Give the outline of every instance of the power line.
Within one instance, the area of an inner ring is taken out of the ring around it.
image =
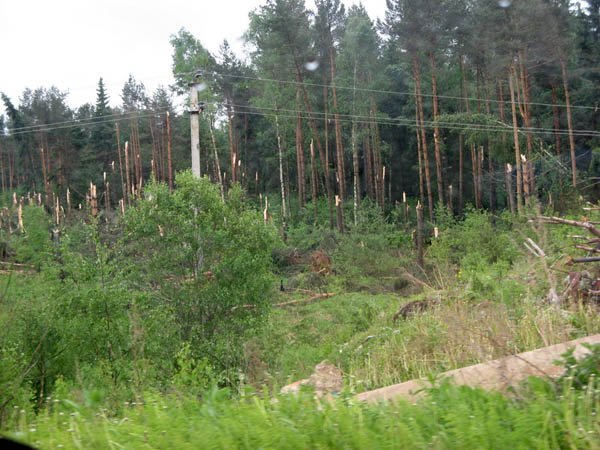
[[[414,92],[406,91],[407,92],[388,90],[374,89],[337,85],[332,84],[328,85],[312,82],[301,82],[293,80],[284,80],[250,76],[244,75],[236,75],[223,73],[214,70],[206,71],[202,73],[210,73],[214,75],[231,78],[236,78],[275,83],[283,84],[300,85],[323,88],[328,87],[345,90],[351,90],[373,93],[398,95],[402,95],[414,97],[416,95]],[[493,103],[509,103],[500,100],[475,98],[471,97],[442,95],[438,93],[437,98],[456,100],[478,102],[483,101]],[[566,108],[567,104],[555,104],[539,102],[520,102],[520,104],[528,105]],[[597,110],[600,106],[570,105],[571,108],[578,109],[584,109]],[[180,72],[172,74],[175,76],[180,75],[193,75],[197,72]],[[420,93],[420,97],[433,97],[433,94]]]
[[[429,128],[437,125],[443,128],[461,129],[465,129],[487,131],[498,131],[513,132],[513,126],[501,122],[497,125],[485,124],[479,124],[468,122],[464,122],[425,121]],[[379,116],[370,116],[350,114],[338,114],[338,116],[346,122],[354,120],[373,121],[380,123],[392,125],[397,124],[401,124],[409,126],[415,126],[415,119],[401,118],[387,118]],[[316,111],[297,110],[291,109],[262,107],[228,104],[231,106],[242,108],[261,110],[274,111],[276,116],[278,112],[299,114],[303,114],[302,118],[311,118],[311,115],[316,115],[320,118],[333,117],[333,114]],[[520,127],[519,130],[524,132],[539,133],[548,133],[566,135],[570,132],[566,129],[562,129],[531,127]],[[574,135],[583,136],[600,136],[600,132],[593,130],[573,130]],[[241,111],[244,113],[249,113],[249,111]]]
[[[55,126],[55,124],[42,125],[38,128],[31,130],[21,130],[14,132],[10,132],[9,136],[29,134],[40,132],[44,132],[82,127],[92,126],[109,123],[115,123],[132,118],[128,116],[123,117],[115,117],[111,119],[106,119],[99,121],[88,122],[82,123],[76,119],[72,121],[61,122],[61,125]],[[148,118],[156,116],[162,113],[165,113],[171,110],[159,110],[149,113],[136,115],[135,118]],[[108,115],[112,117],[113,115]]]
[[[105,123],[105,121],[100,119],[104,119],[117,117],[121,118],[129,118],[126,116],[134,116],[140,112],[136,110],[137,111],[129,111],[104,115],[85,118],[76,118],[63,121],[55,122],[48,124],[41,124],[10,128],[9,130],[12,135],[13,133],[27,130],[34,131],[44,130],[49,125],[53,126],[65,124],[76,123],[83,125]],[[156,110],[157,113],[165,112],[167,110]]]
[[[82,120],[77,119],[49,124],[11,129],[11,136],[59,130],[79,127],[92,126],[107,123],[114,123],[133,118],[150,118],[169,111],[165,110],[157,110],[143,114],[133,112],[105,115],[103,120],[96,120],[99,118],[93,118]],[[280,108],[230,104],[222,102],[210,102],[209,104],[234,107],[244,109],[239,113],[271,117],[277,116],[294,119],[299,115],[304,119],[312,119],[315,115],[322,119],[328,116],[333,118],[333,114],[316,111],[299,110]],[[424,121],[425,128],[431,129],[437,126],[445,130],[513,133],[513,127],[506,124],[493,125],[487,124],[477,124],[466,122],[456,122]],[[372,116],[345,114],[338,114],[339,120],[344,123],[353,123],[367,124],[374,123],[379,125],[415,127],[414,119],[402,118],[390,118],[379,116]],[[534,134],[568,135],[568,130],[563,129],[539,128],[522,128],[518,130],[523,133],[528,132]],[[592,130],[573,130],[574,136],[587,137],[600,137],[600,132]]]
[[[375,123],[381,125],[416,127],[413,119],[402,119],[398,118],[394,119],[384,119],[380,118],[376,119],[368,118],[361,118],[360,116],[357,118],[348,117],[340,119],[341,122],[351,124],[354,120],[354,123],[365,124]],[[446,130],[467,131],[499,132],[512,133],[513,129],[509,127],[480,128],[472,124],[462,124],[458,123],[454,124],[442,125],[438,124],[439,127]],[[245,111],[244,114],[274,117],[282,117],[295,119],[299,116],[293,114],[287,113],[282,114],[275,111],[264,112],[258,111]],[[600,132],[585,131],[576,133],[577,136],[588,137],[600,137]],[[549,129],[543,130],[532,130],[531,133],[536,134],[554,134],[554,130]],[[433,122],[425,122],[424,127],[432,130],[437,124]],[[307,119],[311,119],[310,114],[301,114],[300,118]],[[528,129],[519,128],[520,133],[524,133]],[[557,134],[565,135],[569,133],[568,132],[561,132]]]

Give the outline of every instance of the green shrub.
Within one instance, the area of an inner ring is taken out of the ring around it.
[[[600,380],[600,344],[593,345],[584,343],[582,346],[588,349],[589,353],[579,360],[574,357],[574,348],[567,351],[557,363],[565,367],[566,371],[559,380],[559,384],[568,380],[570,386],[580,389],[585,389],[596,380]]]
[[[51,238],[51,222],[50,218],[43,208],[38,206],[24,206],[23,211],[24,235],[16,241],[15,245],[16,257],[20,262],[28,263],[32,265],[39,271],[43,263],[49,260],[53,250]]]
[[[226,201],[222,201],[218,187],[205,178],[196,180],[190,172],[179,173],[176,179],[177,189],[171,194],[166,185],[154,184],[146,187],[144,198],[130,209],[125,219],[126,233],[123,245],[129,260],[133,261],[131,279],[146,289],[152,287],[169,305],[182,340],[190,343],[194,358],[206,357],[221,370],[234,368],[239,365],[242,352],[241,338],[264,322],[270,307],[270,296],[275,283],[271,271],[271,254],[277,240],[275,229],[264,224],[259,213],[247,207],[241,189],[235,187],[230,190]]]

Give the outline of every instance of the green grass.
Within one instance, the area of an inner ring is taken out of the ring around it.
[[[392,294],[372,295],[364,293],[341,293],[313,304],[274,310],[268,325],[262,333],[246,343],[246,373],[251,384],[258,386],[264,383],[277,387],[309,376],[317,363],[327,359],[342,369],[346,385],[355,392],[373,389],[470,365],[596,333],[600,330],[600,317],[591,306],[575,305],[568,310],[560,310],[527,297],[514,304],[507,305],[500,301],[465,300],[461,298],[462,292],[448,291],[427,291],[416,296],[402,298]],[[392,321],[392,317],[401,305],[413,300],[442,297],[442,304],[406,320]]]
[[[124,404],[119,414],[114,415],[104,409],[95,409],[64,399],[50,399],[46,409],[29,421],[24,412],[16,429],[10,436],[45,449],[56,448],[91,449],[119,448],[144,449],[237,449],[367,449],[403,448],[442,449],[543,449],[562,448],[595,449],[600,448],[600,423],[596,415],[600,408],[600,391],[595,383],[582,392],[566,387],[558,396],[546,382],[536,381],[527,389],[527,396],[521,400],[475,389],[445,385],[432,390],[429,396],[415,404],[401,402],[368,406],[349,397],[318,401],[310,395],[279,397],[274,402],[270,396],[245,395],[233,400],[227,391],[215,390],[208,392],[202,400],[178,395],[147,394],[136,402]]]

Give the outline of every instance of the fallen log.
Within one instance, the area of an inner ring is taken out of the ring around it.
[[[312,302],[318,300],[329,298],[335,295],[335,293],[322,293],[310,297],[306,299],[302,299],[289,301],[278,303],[273,306],[280,307],[293,306],[301,304],[307,304]]]
[[[293,300],[274,304],[273,307],[281,307],[294,306],[302,304],[308,304],[315,301],[324,299],[329,298],[335,295],[335,293],[320,293],[305,299]],[[233,307],[232,311],[238,308],[251,309],[256,308],[256,305],[252,304],[245,304],[245,305]]]
[[[583,263],[596,262],[600,262],[600,257],[598,256],[594,257],[584,257],[572,258],[571,257],[570,262],[575,263]]]
[[[440,375],[441,378],[450,378],[458,385],[463,385],[491,390],[505,391],[511,387],[517,387],[520,382],[531,376],[543,376],[556,378],[564,374],[564,368],[553,364],[558,358],[571,348],[575,348],[574,356],[579,359],[590,351],[580,344],[600,344],[600,334],[594,335],[506,357],[495,360],[445,372]],[[371,403],[388,400],[403,399],[413,401],[425,395],[423,389],[432,386],[426,379],[416,379],[402,383],[358,394],[356,399]]]

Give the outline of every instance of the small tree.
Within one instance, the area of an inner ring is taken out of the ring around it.
[[[159,291],[161,296],[171,307],[182,339],[190,343],[195,357],[207,357],[216,366],[222,369],[236,368],[241,348],[241,337],[261,324],[267,316],[270,304],[269,296],[273,283],[271,275],[271,252],[276,240],[275,228],[264,225],[259,214],[245,206],[242,190],[238,186],[230,189],[226,201],[222,202],[219,188],[206,178],[195,179],[190,171],[179,174],[176,178],[177,189],[171,194],[166,185],[154,184],[146,188],[145,198],[130,210],[126,218],[127,233],[126,245],[137,261],[134,271],[139,283]]]

